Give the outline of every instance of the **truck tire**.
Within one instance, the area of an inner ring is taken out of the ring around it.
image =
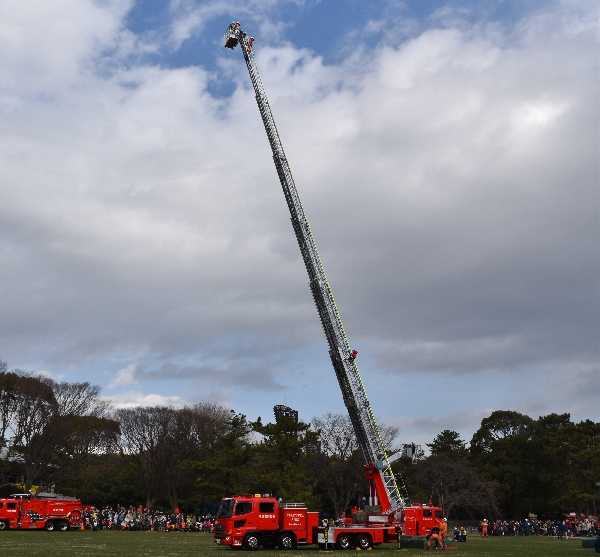
[[[64,532],[69,530],[69,525],[67,521],[57,521],[56,523],[56,527],[58,531]]]
[[[357,547],[361,549],[362,550],[368,550],[372,545],[372,541],[369,535],[365,534],[362,534],[358,536],[357,541]]]
[[[51,532],[55,531],[56,526],[54,521],[50,520],[51,521],[46,522],[45,527],[46,531]]]
[[[254,534],[248,534],[244,540],[244,541],[243,545],[245,549],[252,551],[259,549],[260,543],[258,536]]]
[[[279,549],[286,550],[295,549],[296,545],[296,539],[294,535],[290,533],[285,533],[280,535],[278,542]]]
[[[8,529],[8,524],[6,522],[2,521],[0,521],[0,531]]]
[[[343,534],[337,537],[337,545],[339,549],[346,550],[350,549],[352,546],[352,541],[350,536],[346,534]]]

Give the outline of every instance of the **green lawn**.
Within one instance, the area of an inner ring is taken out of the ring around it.
[[[212,537],[206,534],[189,533],[125,532],[70,532],[66,533],[38,531],[0,531],[0,557],[70,557],[74,556],[95,557],[182,557],[208,555],[215,557],[240,556],[248,553],[214,545]],[[467,544],[453,544],[445,554],[458,557],[568,557],[596,555],[593,550],[583,549],[580,541],[574,540],[559,542],[555,539],[542,537],[492,538],[484,539],[472,537]],[[272,557],[279,554],[288,557],[307,557],[326,554],[347,555],[358,553],[354,551],[320,551],[316,548],[312,547],[290,552],[270,551],[256,552],[257,557]],[[425,555],[424,550],[406,549],[398,550],[394,545],[389,544],[376,547],[370,555],[389,555],[393,553],[403,556]]]

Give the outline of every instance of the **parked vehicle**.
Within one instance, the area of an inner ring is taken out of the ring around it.
[[[71,528],[81,528],[83,509],[80,499],[61,495],[47,494],[32,495],[28,494],[14,494],[6,498],[0,498],[0,530],[13,529],[44,529],[48,531],[65,531]]]
[[[392,516],[375,511],[371,512],[362,511],[356,512],[353,516],[330,522],[326,520],[319,522],[319,512],[309,511],[304,503],[285,503],[272,496],[258,494],[238,496],[223,499],[217,514],[214,532],[215,543],[252,550],[264,547],[277,547],[284,550],[294,548],[298,545],[319,544],[320,547],[336,547],[342,549],[358,548],[365,549],[387,542],[397,542],[400,535],[415,536],[425,536],[430,533],[431,529],[438,526],[441,515],[441,509],[437,507],[421,506],[406,506],[403,511],[405,531]]]
[[[318,513],[308,511],[304,505],[290,508],[280,505],[277,499],[261,496],[240,496],[223,499],[214,538],[218,543],[255,549],[262,545],[279,545],[283,550],[298,543],[318,543],[325,546],[334,545],[344,550],[354,546],[363,550],[384,542],[398,540],[399,536],[426,536],[435,528],[445,528],[441,508],[409,505],[402,479],[392,469],[392,462],[366,392],[358,366],[358,352],[352,345],[345,331],[340,312],[324,267],[285,154],[283,146],[253,52],[255,40],[241,29],[240,23],[236,21],[230,24],[225,33],[224,48],[233,49],[240,45],[254,91],[257,104],[272,152],[275,166],[290,213],[293,228],[307,272],[311,290],[328,346],[331,360],[364,462],[365,475],[369,485],[369,508],[331,524],[316,525]],[[290,519],[296,512],[298,517],[298,528],[292,527]],[[262,512],[261,506],[273,510]]]

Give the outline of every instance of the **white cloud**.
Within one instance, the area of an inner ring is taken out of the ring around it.
[[[561,7],[504,34],[479,28],[430,30],[398,46],[382,46],[331,66],[310,52],[292,47],[266,48],[257,40],[257,55],[286,147],[350,331],[381,364],[397,375],[407,369],[480,372],[505,367],[525,373],[530,365],[597,364],[598,275],[598,172],[594,142],[598,118],[597,85],[592,69],[595,44],[591,10],[572,17]],[[288,355],[321,341],[313,305],[240,54],[227,52],[226,71],[234,71],[239,86],[230,98],[215,98],[208,90],[210,75],[200,67],[172,69],[147,65],[118,68],[127,3],[76,2],[60,4],[72,17],[56,18],[57,3],[36,11],[18,2],[0,9],[0,70],[7,80],[0,90],[0,164],[3,170],[0,234],[3,357],[17,367],[21,360],[74,371],[98,362],[119,361],[118,385],[134,384],[134,361],[146,369],[161,369],[161,362],[174,362],[172,370],[195,370],[208,358],[216,372],[206,380],[224,383],[226,392],[284,385]],[[199,23],[174,35],[184,41]],[[151,396],[135,392],[122,403]]]
[[[0,3],[0,64],[3,74],[1,91],[4,96],[14,94],[24,102],[31,95],[49,101],[53,95],[63,93],[73,87],[81,86],[87,72],[91,72],[109,47],[114,55],[129,34],[123,29],[123,19],[133,2],[129,0],[125,1],[111,0],[101,3],[90,0],[55,0],[51,2],[22,2],[18,0],[8,0]]]
[[[137,378],[137,364],[133,363],[119,370],[116,374],[115,378],[111,382],[111,386],[123,386],[135,384],[139,382]]]
[[[153,393],[148,394],[135,391],[115,395],[103,397],[103,399],[117,409],[153,406],[169,406],[177,408],[183,407],[185,402],[180,396],[172,395],[165,395]]]

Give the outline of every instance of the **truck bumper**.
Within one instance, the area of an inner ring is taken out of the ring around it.
[[[217,537],[214,540],[215,544],[219,545],[223,545],[237,547],[242,547],[242,539],[238,537],[227,535],[229,536]]]

